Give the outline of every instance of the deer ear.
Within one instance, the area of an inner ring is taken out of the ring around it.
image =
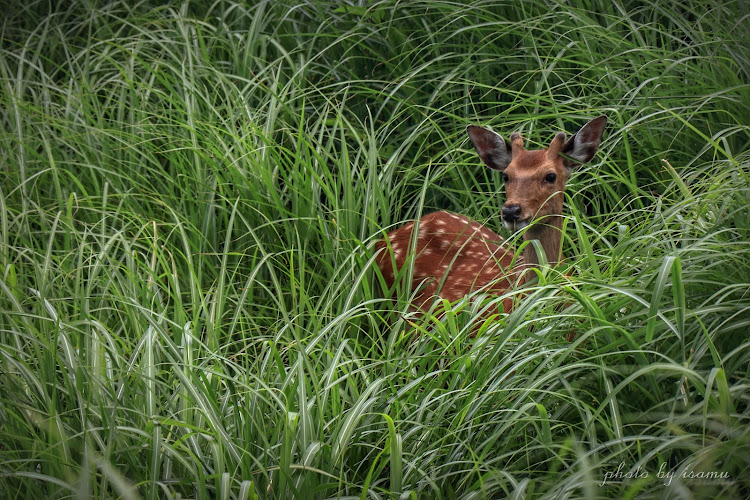
[[[600,144],[604,128],[607,122],[607,117],[602,115],[585,124],[579,131],[566,141],[561,150],[563,157],[563,163],[565,167],[572,168],[583,163],[590,161],[594,156]]]
[[[469,125],[466,130],[480,158],[489,168],[502,171],[508,166],[512,158],[511,149],[511,145],[496,133],[479,126]]]

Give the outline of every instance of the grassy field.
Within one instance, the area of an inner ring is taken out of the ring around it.
[[[46,1],[10,2],[0,27],[0,498],[359,498],[472,499],[485,498],[747,498],[750,494],[750,26],[747,1],[629,1],[613,0],[286,2],[63,2],[53,11]],[[430,211],[445,208],[483,222],[518,244],[501,225],[502,180],[481,165],[463,130],[473,122],[506,134],[521,130],[532,148],[544,146],[559,129],[571,133],[600,113],[610,117],[600,152],[568,183],[563,268],[545,268],[514,312],[483,322],[474,305],[459,301],[442,319],[405,317],[408,303],[384,297],[371,249],[386,230]]]

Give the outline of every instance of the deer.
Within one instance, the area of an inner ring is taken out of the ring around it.
[[[437,299],[444,299],[451,303],[477,292],[503,298],[500,302],[504,312],[509,313],[514,308],[514,299],[508,292],[531,281],[536,274],[528,271],[541,263],[533,244],[526,244],[517,259],[513,249],[506,245],[502,237],[487,227],[465,216],[445,211],[436,211],[387,233],[375,246],[376,262],[389,289],[402,277],[409,276],[407,265],[412,267],[411,282],[405,284],[411,295],[410,311],[426,313]],[[557,132],[547,148],[538,150],[526,150],[524,138],[517,132],[511,133],[509,142],[491,130],[475,125],[468,125],[466,131],[481,161],[489,168],[500,172],[504,181],[505,199],[500,215],[504,224],[511,232],[522,231],[523,241],[538,240],[551,267],[563,262],[562,242],[564,190],[575,167],[590,161],[598,150],[608,118],[604,114],[588,122],[569,139],[564,132]]]

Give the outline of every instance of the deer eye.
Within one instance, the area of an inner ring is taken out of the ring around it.
[[[502,177],[503,182],[508,182],[509,180],[509,176],[503,172]]]
[[[545,181],[549,183],[553,183],[555,182],[557,177],[555,173],[548,173],[545,178]]]

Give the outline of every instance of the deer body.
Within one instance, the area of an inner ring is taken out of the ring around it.
[[[522,258],[513,265],[514,251],[504,245],[501,237],[486,227],[465,217],[447,212],[434,212],[392,231],[376,244],[377,263],[389,288],[393,287],[400,270],[413,261],[412,279],[409,288],[413,295],[412,306],[418,310],[426,310],[437,297],[453,302],[476,290],[499,296],[525,280],[524,267],[538,265],[538,257],[532,245],[526,245]],[[561,261],[562,215],[565,185],[573,168],[592,159],[598,148],[606,121],[606,116],[601,116],[588,123],[568,140],[563,132],[557,133],[547,149],[527,151],[520,133],[511,134],[510,143],[494,132],[481,127],[468,125],[467,132],[485,166],[501,172],[505,182],[506,200],[501,211],[503,222],[512,231],[524,229],[523,240],[539,240],[549,262],[553,265]],[[505,313],[512,309],[512,298],[502,300]]]

